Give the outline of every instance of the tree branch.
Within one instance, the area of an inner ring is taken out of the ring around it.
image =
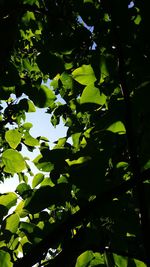
[[[65,236],[67,232],[84,221],[88,221],[94,212],[106,203],[113,200],[113,198],[118,197],[127,191],[136,186],[137,188],[142,218],[142,225],[144,238],[144,242],[145,248],[147,255],[147,263],[149,264],[148,256],[150,255],[149,250],[149,235],[147,232],[149,226],[148,223],[147,212],[145,208],[144,194],[143,185],[142,181],[147,179],[147,174],[149,177],[150,172],[146,171],[142,174],[140,170],[138,161],[136,148],[134,142],[132,125],[131,116],[131,109],[130,98],[126,83],[125,64],[122,50],[122,46],[120,43],[117,30],[116,24],[114,22],[114,33],[116,41],[116,45],[118,53],[119,67],[119,73],[120,83],[122,90],[126,106],[126,128],[128,144],[131,162],[131,166],[133,171],[133,178],[129,180],[124,182],[116,187],[100,195],[94,200],[91,202],[89,202],[76,213],[72,215],[64,222],[57,226],[53,232],[48,234],[42,241],[35,245],[31,249],[22,259],[18,259],[14,264],[14,267],[30,267],[42,259],[49,248],[54,246],[54,244],[60,240],[60,236]]]
[[[49,267],[59,267],[57,266],[66,267],[70,267],[75,266],[77,258],[80,255],[84,252],[88,250],[93,250],[93,252],[99,252],[103,254],[106,253],[113,254],[113,253],[127,258],[129,260],[135,259],[146,263],[146,259],[143,255],[139,255],[138,252],[132,253],[129,251],[123,251],[119,249],[109,247],[107,248],[103,243],[103,239],[104,238],[100,239],[98,243],[92,242],[84,242],[84,244],[82,244],[82,239],[83,241],[85,234],[86,236],[86,232],[83,231],[85,230],[81,228],[77,234],[71,239],[69,239],[67,243],[63,249],[59,254],[58,256],[53,259],[47,261],[46,266]]]
[[[60,241],[60,237],[64,236],[65,237],[68,232],[69,231],[84,221],[88,222],[89,218],[94,214],[97,209],[101,209],[99,208],[113,199],[120,196],[127,191],[131,189],[137,185],[137,183],[141,184],[141,181],[147,180],[150,175],[150,170],[145,170],[141,175],[140,179],[137,182],[137,179],[131,179],[122,183],[122,184],[115,187],[108,191],[103,193],[97,197],[97,198],[90,202],[89,202],[77,212],[74,214],[69,216],[67,220],[56,227],[53,231],[54,232],[48,234],[42,241],[35,245],[31,249],[23,258],[19,259],[15,262],[13,266],[16,267],[30,267],[42,259],[44,254],[46,253],[49,248],[55,246],[53,245]]]
[[[126,77],[126,71],[124,55],[123,50],[123,45],[121,41],[120,31],[121,29],[120,25],[120,21],[117,21],[116,16],[116,9],[119,13],[119,1],[112,1],[108,0],[108,7],[110,10],[111,17],[112,21],[112,29],[116,46],[118,57],[118,72],[119,76],[120,84],[122,91],[126,108],[126,114],[125,123],[128,146],[128,147],[130,158],[130,162],[133,173],[133,175],[134,179],[138,181],[141,180],[141,173],[139,161],[137,155],[137,150],[135,142],[134,134],[132,123],[132,110],[130,98],[130,94],[127,86]],[[140,209],[141,219],[141,226],[143,235],[143,239],[147,261],[147,265],[150,266],[150,244],[149,246],[150,234],[149,221],[148,210],[145,198],[145,191],[143,183],[141,182],[140,183],[138,182],[136,188],[137,195]]]

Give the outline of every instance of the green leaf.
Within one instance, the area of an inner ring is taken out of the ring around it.
[[[144,164],[143,169],[146,170],[150,168],[150,160],[149,160]]]
[[[11,148],[15,149],[20,143],[21,141],[21,135],[22,137],[21,133],[19,133],[17,129],[11,129],[13,130],[8,130],[5,134],[5,140],[7,141]]]
[[[33,233],[35,228],[39,228],[38,229],[40,228],[36,227],[37,226],[31,223],[26,222],[22,222],[21,221],[20,226],[21,231],[22,229],[26,231],[24,232],[31,234],[29,233]]]
[[[144,262],[134,259],[135,267],[147,267],[147,266]]]
[[[26,130],[30,130],[33,126],[33,124],[29,122],[27,122],[23,124],[22,127]]]
[[[28,195],[28,193],[31,189],[30,185],[29,185],[25,183],[21,183],[17,186],[16,191],[17,193],[24,198],[25,198],[26,195]]]
[[[44,179],[44,175],[41,173],[37,173],[34,177],[32,183],[32,187],[34,188],[41,183]]]
[[[11,258],[9,253],[5,251],[1,250],[0,251],[0,266],[3,267],[12,267],[13,265],[11,261]]]
[[[81,133],[79,132],[80,133],[76,133],[72,134],[73,147],[74,146],[76,148],[80,147],[79,146]]]
[[[33,20],[35,20],[35,16],[33,12],[27,11],[24,15],[22,19],[23,23],[26,25],[27,25]],[[30,63],[26,64],[29,65],[30,68],[27,68],[28,69],[26,70],[32,71],[32,67],[31,67],[30,67]],[[24,63],[23,61],[24,65],[27,65]],[[29,69],[31,68],[31,70]]]
[[[122,256],[115,254],[113,254],[113,256],[115,264],[116,267],[127,267],[128,265],[128,261],[127,257]]]
[[[47,142],[49,142],[49,139],[48,138],[44,136],[40,136],[40,140]]]
[[[5,229],[10,231],[12,233],[16,233],[18,229],[19,221],[20,223],[19,215],[16,213],[13,214],[8,216],[5,220]]]
[[[67,73],[65,72],[63,72],[60,77],[61,83],[62,81],[63,87],[67,90],[68,89],[72,89],[73,85],[73,81],[71,76]]]
[[[8,245],[10,246],[11,250],[12,251],[16,251],[17,247],[18,248],[20,244],[19,237],[16,237],[16,235],[12,235],[12,239],[11,237],[10,241]]]
[[[55,90],[57,90],[59,86],[58,83],[58,82],[60,78],[60,74],[56,75],[56,76],[52,81],[51,79],[50,86],[50,87],[54,89]]]
[[[17,195],[13,192],[8,192],[10,193],[6,193],[2,195],[0,195],[0,205],[2,205],[8,208],[9,209],[14,206],[16,205],[17,201]]]
[[[24,5],[25,4],[29,4],[32,5],[36,3],[38,1],[36,0],[23,0]]]
[[[76,165],[76,164],[79,165],[87,162],[92,159],[91,158],[90,156],[86,156],[84,157],[79,157],[78,159],[70,161],[68,158],[66,161],[67,162],[69,166]]]
[[[42,240],[43,235],[41,234],[43,234],[41,229],[39,227],[32,223],[26,222],[21,222],[20,225],[20,231],[25,233],[25,234],[30,242],[38,243],[38,242]]]
[[[24,209],[24,200],[20,201],[20,202],[17,206],[15,210],[15,211],[20,217],[21,218],[27,217],[26,216],[30,213],[28,211]]]
[[[80,102],[81,104],[88,103],[93,103],[101,105],[104,105],[106,102],[106,96],[104,94],[100,94],[100,93],[99,89],[94,86],[94,84],[89,84],[91,85],[87,85],[83,91],[82,96],[81,94]]]
[[[39,141],[35,138],[31,136],[27,131],[24,135],[24,144],[25,144],[32,147],[37,146],[39,145]]]
[[[56,97],[52,90],[45,85],[41,85],[40,89],[37,91],[37,95],[34,95],[33,100],[37,107],[38,106],[39,108],[43,108],[48,107],[55,101]]]
[[[32,65],[31,65],[29,60],[27,59],[23,59],[22,63],[25,70],[31,72],[32,70]],[[25,21],[25,16],[24,19]]]
[[[2,157],[2,161],[5,167],[4,166],[4,171],[8,173],[12,173],[12,174],[21,172],[22,171],[26,168],[26,164],[24,159],[20,153],[19,152],[12,149],[7,149],[7,150],[3,152]]]
[[[94,260],[93,258],[90,264],[90,267],[96,266],[99,267],[97,266],[102,267],[106,267],[105,263],[104,265],[105,260],[104,259],[104,255],[99,254],[101,253],[96,252],[95,254],[94,252]]]
[[[113,132],[114,133],[125,134],[126,132],[126,130],[124,124],[120,121],[118,121],[110,125],[107,129],[109,131]]]
[[[77,258],[77,261],[75,267],[88,267],[90,263],[94,257],[94,253],[91,251],[87,251],[83,253]]]
[[[47,178],[48,177],[44,178],[45,179],[41,182],[40,186],[42,186],[40,187],[48,185],[52,187],[54,186],[54,184],[49,177]]]
[[[100,65],[101,70],[101,74],[100,83],[103,83],[105,79],[109,74],[106,63],[106,58],[103,56],[101,56]]]
[[[57,142],[57,143],[54,148],[56,149],[56,148],[60,149],[58,148],[64,148],[64,146],[66,142],[66,137],[62,137],[64,138],[59,138]]]
[[[51,150],[47,148],[45,148],[41,150],[41,156],[39,156],[33,161],[39,170],[44,171],[52,171],[54,168],[57,169],[58,172],[63,172],[66,165],[66,161],[65,160],[69,157],[70,153],[69,149],[67,148],[56,148]]]
[[[36,109],[32,101],[27,99],[21,99],[18,105],[21,110],[25,110],[27,112],[35,112],[36,110]]]
[[[138,14],[136,18],[135,20],[134,18],[134,23],[137,25],[139,25],[142,19],[140,15]]]
[[[93,70],[91,66],[92,65],[82,65],[82,66],[76,69],[72,72],[72,76],[74,80],[75,80],[81,84],[84,85],[88,85],[92,83],[93,84],[96,80],[96,78]]]
[[[33,162],[35,165],[40,171],[49,172],[54,169],[54,164],[49,161],[47,160],[49,159],[44,159],[42,155],[38,155],[33,161]]]
[[[126,162],[121,162],[123,161],[117,163],[116,168],[120,168],[127,169],[127,167],[130,165]]]

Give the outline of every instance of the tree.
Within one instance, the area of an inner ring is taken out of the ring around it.
[[[0,0],[0,97],[1,101],[0,132],[0,178],[2,182],[17,174],[19,181],[15,192],[10,192],[0,195],[0,223],[1,227],[0,242],[0,266],[5,267],[17,266],[28,267],[34,266],[67,267],[79,267],[96,266],[111,267],[134,266],[139,267],[150,266],[150,208],[149,204],[150,182],[150,157],[149,96],[150,74],[149,11],[150,5],[149,1],[89,0],[40,0]],[[35,112],[36,107],[43,108],[51,115],[51,123],[55,128],[62,119],[68,130],[66,135],[59,138],[51,150],[49,146],[49,140],[40,136],[36,138],[31,135],[30,131],[32,124],[26,121],[26,112]],[[24,145],[31,153],[36,147],[40,153],[33,161],[39,172],[34,175],[30,168],[29,159],[25,158],[22,151]],[[28,183],[29,177],[33,183]]]

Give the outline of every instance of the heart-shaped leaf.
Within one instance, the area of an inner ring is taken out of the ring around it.
[[[24,159],[20,153],[19,152],[12,149],[7,149],[7,150],[3,152],[2,157],[2,161],[5,167],[4,166],[4,171],[8,173],[18,173],[22,171],[26,168],[26,164]]]

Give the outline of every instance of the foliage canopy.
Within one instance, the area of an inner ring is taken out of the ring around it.
[[[150,130],[149,121],[150,109],[149,100],[150,70],[149,15],[150,1],[126,0],[56,0],[0,0],[0,154],[0,180],[5,183],[5,180],[17,175],[19,181],[15,192],[8,192],[0,195],[0,267],[29,267],[33,266],[68,267],[92,267],[96,266],[107,267],[141,267],[150,266],[150,206],[149,202],[150,186]],[[67,133],[56,141],[52,149],[49,145],[49,140],[40,136],[36,138],[31,135],[32,124],[26,121],[26,113],[35,112],[37,107],[44,108],[51,118],[51,124],[56,128],[61,119],[67,128]],[[38,148],[38,156],[32,161],[39,171],[35,174],[32,173],[29,159],[25,158],[22,151],[25,146],[30,152]]]

